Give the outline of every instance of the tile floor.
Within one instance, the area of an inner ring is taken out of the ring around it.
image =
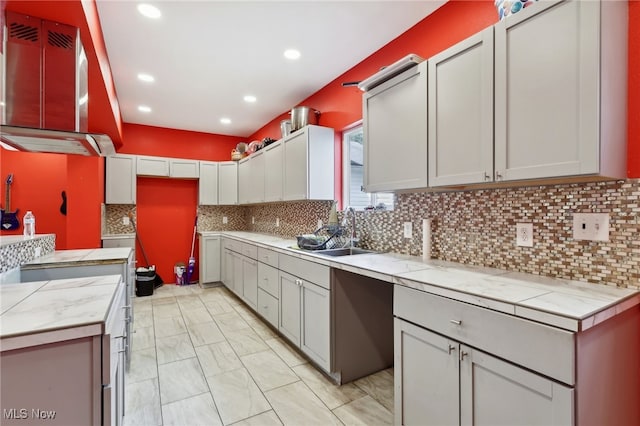
[[[154,296],[135,298],[135,315],[131,369],[127,375],[125,425],[330,425],[384,425],[393,423],[393,369],[385,370],[342,386],[334,385],[262,322],[260,318],[224,287],[203,289],[196,285],[182,287],[167,285],[155,290]]]

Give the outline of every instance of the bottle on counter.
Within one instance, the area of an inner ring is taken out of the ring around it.
[[[23,219],[23,233],[24,237],[33,238],[35,234],[35,217],[32,212],[33,211],[27,211]]]

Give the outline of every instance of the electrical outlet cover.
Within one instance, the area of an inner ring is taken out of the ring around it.
[[[278,218],[276,218],[276,221],[275,226],[278,227],[280,226],[280,219]]]
[[[222,220],[223,224],[227,224],[228,222],[228,218],[225,216],[223,216]]]
[[[573,240],[609,241],[609,229],[610,217],[608,213],[574,213],[573,218]]]
[[[412,238],[412,222],[404,222],[403,227],[404,234],[404,238],[408,238],[406,239]]]
[[[516,230],[517,234],[516,239],[516,245],[526,247],[533,247],[533,223],[518,223],[516,226]]]

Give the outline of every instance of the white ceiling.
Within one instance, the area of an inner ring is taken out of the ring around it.
[[[124,122],[245,137],[250,135],[279,115],[289,110],[408,29],[443,4],[447,0],[407,1],[196,1],[156,0],[147,1],[162,11],[162,17],[153,21],[137,12],[137,1],[97,0],[98,8],[106,46]],[[290,47],[301,51],[301,58],[296,61],[285,59],[282,52]],[[143,83],[135,77],[141,72],[154,75],[155,83]],[[258,101],[249,105],[242,98],[249,94],[256,96]],[[148,105],[152,110],[149,114],[137,110],[139,105]],[[226,125],[219,123],[222,117],[229,117],[233,123]]]

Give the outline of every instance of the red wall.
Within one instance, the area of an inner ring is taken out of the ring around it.
[[[334,128],[340,133],[349,125],[362,118],[361,91],[355,87],[341,87],[342,82],[359,81],[375,73],[380,67],[390,64],[409,53],[414,53],[427,58],[443,50],[493,24],[498,20],[493,0],[462,1],[452,0],[394,40],[299,104],[316,108],[322,113],[318,124]],[[630,0],[629,5],[629,36],[628,139],[628,176],[632,178],[640,178],[640,119],[637,114],[640,109],[640,0]],[[289,116],[285,114],[277,117],[246,139],[251,140],[272,137],[276,139],[280,137],[279,122]],[[341,193],[338,187],[336,194]]]

